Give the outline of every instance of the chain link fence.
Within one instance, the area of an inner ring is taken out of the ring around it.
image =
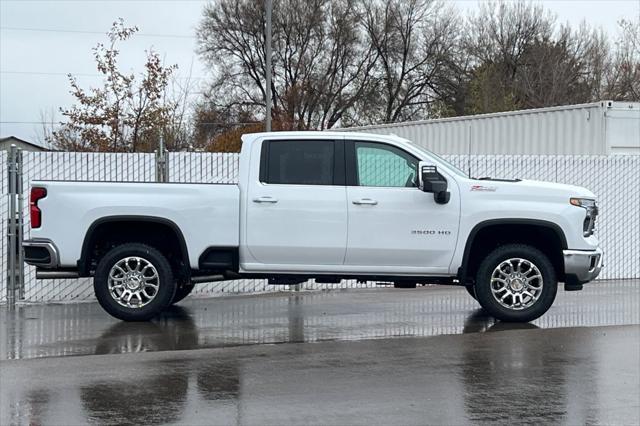
[[[640,156],[573,156],[449,155],[444,158],[464,170],[469,170],[473,176],[532,179],[571,184],[587,187],[597,195],[600,207],[597,233],[605,253],[605,268],[600,277],[604,279],[640,278],[640,170]],[[23,174],[24,192],[28,191],[32,180],[76,180],[121,182],[126,181],[143,182],[156,181],[158,157],[154,154],[42,152],[23,152]],[[239,155],[223,153],[169,153],[163,158],[165,175],[168,182],[198,183],[237,183],[239,170]],[[24,265],[24,301],[37,302],[93,300],[92,279],[35,280],[35,268]],[[0,216],[2,227],[0,301],[7,301],[7,265],[8,251],[7,228],[9,207],[7,153],[0,151],[0,171],[2,175],[0,205]],[[197,285],[193,294],[213,296],[222,294],[279,291],[281,287],[267,285],[266,280],[237,280]],[[302,285],[302,289],[323,289],[375,287],[377,283],[359,283],[350,280],[337,284],[320,284],[310,281]],[[25,239],[30,237],[28,196],[24,194],[22,207]]]
[[[488,155],[486,156],[446,156],[447,159],[464,170],[471,170],[473,176],[479,177],[486,176],[539,180],[581,186],[587,188],[596,194],[600,213],[597,220],[596,234],[604,251],[604,268],[600,275],[600,279],[640,278],[640,156],[628,155],[598,156],[498,156]]]
[[[86,153],[64,152],[25,152],[23,156],[23,180],[27,184],[24,190],[28,191],[32,180],[98,181],[103,182],[123,182],[127,181],[144,182],[156,182],[156,156],[152,153]],[[35,280],[35,268],[25,264],[25,300],[35,302],[85,300],[93,298],[92,279]],[[28,201],[22,207],[25,220],[24,231],[25,238],[30,238],[29,206]]]

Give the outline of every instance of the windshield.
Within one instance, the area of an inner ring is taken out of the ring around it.
[[[433,158],[437,159],[437,162],[443,163],[454,173],[461,177],[468,177],[467,173],[466,173],[450,162],[438,155],[426,149],[411,141],[407,141],[415,148],[424,154],[428,158]]]

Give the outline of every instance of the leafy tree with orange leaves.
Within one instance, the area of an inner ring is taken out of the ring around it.
[[[241,148],[241,135],[248,133],[264,132],[265,126],[263,122],[257,122],[252,123],[248,123],[238,126],[226,128],[204,144],[204,150],[211,152],[239,152]],[[303,123],[296,123],[290,122],[281,116],[276,116],[272,121],[272,131],[307,130]]]
[[[80,151],[108,151],[121,152],[154,151],[160,134],[171,123],[172,112],[179,106],[166,99],[165,90],[177,65],[164,66],[158,53],[150,49],[146,53],[144,72],[137,78],[134,73],[125,73],[119,69],[118,59],[119,55],[118,45],[131,37],[138,31],[137,27],[126,27],[122,19],[115,21],[107,34],[110,41],[107,45],[100,43],[92,50],[98,71],[104,78],[103,86],[84,90],[73,75],[69,74],[71,93],[76,100],[76,104],[69,108],[60,108],[62,115],[68,119],[60,128],[52,132],[48,141],[57,149]]]

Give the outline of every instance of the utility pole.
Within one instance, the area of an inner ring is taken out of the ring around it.
[[[265,130],[270,133],[271,129],[271,121],[272,97],[271,93],[272,63],[272,0],[265,0],[266,16],[266,30],[265,39],[266,44],[265,51],[266,59],[265,57],[266,67],[266,88],[265,92],[266,104]]]

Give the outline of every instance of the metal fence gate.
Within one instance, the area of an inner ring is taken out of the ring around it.
[[[2,225],[0,255],[0,302],[13,303],[14,299],[30,302],[93,300],[91,279],[35,280],[35,269],[22,263],[18,242],[30,235],[27,193],[32,180],[136,181],[143,182],[157,181],[201,183],[236,183],[238,178],[239,155],[222,153],[167,153],[163,155],[143,153],[129,153],[15,152],[0,151],[0,173],[1,177],[0,217]],[[444,158],[476,176],[534,179],[584,186],[596,193],[601,208],[597,233],[605,253],[605,266],[600,279],[640,278],[640,156],[553,156],[449,155]],[[279,291],[281,287],[267,285],[265,280],[240,280],[197,285],[193,293],[197,295],[216,295],[228,293],[241,293]],[[301,286],[306,289],[373,287],[376,283],[358,283],[344,280],[340,285],[320,284],[310,281]]]

